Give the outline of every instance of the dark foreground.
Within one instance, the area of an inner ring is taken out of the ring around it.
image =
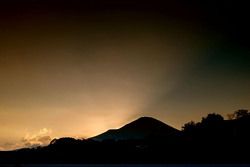
[[[238,165],[221,165],[224,166],[239,166],[238,164],[250,164],[249,152],[250,148],[250,114],[246,111],[239,111],[247,114],[232,120],[224,120],[220,115],[214,114],[210,114],[199,123],[187,123],[183,131],[179,131],[153,118],[141,118],[130,123],[117,130],[111,130],[92,138],[84,140],[78,140],[71,138],[64,138],[53,140],[49,146],[30,149],[24,149],[6,152],[0,152],[0,164],[118,164],[113,166],[125,166],[120,164],[236,164]],[[150,166],[174,166],[172,165],[147,165]],[[90,165],[93,166],[110,166],[108,165]],[[91,166],[89,165],[79,165],[82,166]],[[189,165],[180,165],[180,167],[185,166]],[[137,165],[128,165],[132,167]],[[42,167],[47,165],[39,165]]]
[[[28,165],[22,164],[24,165],[3,165],[6,167],[44,167],[249,167],[250,165],[250,164],[212,164],[181,164],[183,165],[175,164],[118,164],[120,165],[114,164],[104,164],[106,165],[100,164],[62,164],[39,164],[41,165],[35,164],[26,164]]]

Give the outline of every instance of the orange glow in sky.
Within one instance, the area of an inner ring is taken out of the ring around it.
[[[72,9],[67,5],[55,8],[50,6],[37,5],[31,6],[23,4],[23,8],[17,6],[6,8],[11,10],[2,10],[0,28],[1,35],[0,44],[0,150],[7,150],[27,146],[48,144],[50,140],[56,137],[69,136],[83,138],[91,137],[112,128],[117,128],[141,116],[152,116],[180,130],[183,124],[191,120],[199,120],[208,113],[213,112],[225,115],[238,109],[250,107],[250,100],[249,58],[245,56],[247,51],[238,49],[237,45],[228,44],[227,39],[213,30],[201,28],[202,24],[185,21],[181,16],[177,15],[179,19],[157,11],[138,10],[134,11],[123,8],[117,10],[99,11],[99,8],[86,10]]]

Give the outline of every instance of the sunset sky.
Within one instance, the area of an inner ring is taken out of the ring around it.
[[[54,0],[28,0],[20,1],[8,0],[0,2],[0,150],[7,150],[27,146],[47,144],[53,138],[66,136],[87,138],[98,134],[112,128],[117,128],[141,116],[152,116],[180,130],[183,124],[191,120],[198,121],[207,114],[213,112],[221,114],[226,118],[227,114],[242,108],[250,109],[250,62],[249,31],[246,23],[248,19],[246,6],[231,0],[222,2],[204,0],[203,2],[192,0],[188,2],[184,0],[162,1],[120,1],[110,0],[106,1]]]

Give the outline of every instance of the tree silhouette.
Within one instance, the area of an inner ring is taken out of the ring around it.
[[[246,109],[240,109],[238,110],[233,113],[227,115],[229,120],[239,119],[244,118],[248,116],[250,116],[250,114],[248,110]]]
[[[211,113],[206,116],[208,117],[203,117],[201,123],[202,124],[206,124],[204,125],[211,124],[212,124],[220,122],[224,120],[224,118],[219,114],[213,113]]]
[[[239,119],[250,115],[250,112],[249,114],[248,110],[244,109],[241,109],[234,112],[234,117],[235,119]]]
[[[196,127],[196,123],[194,121],[190,121],[190,122],[184,124],[182,128],[184,132],[190,132],[194,131],[194,130]]]

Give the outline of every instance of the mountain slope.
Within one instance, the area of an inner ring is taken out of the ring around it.
[[[109,130],[97,136],[90,138],[97,141],[110,140],[126,140],[139,139],[137,140],[153,137],[170,137],[178,135],[181,132],[176,129],[160,121],[150,117],[142,117],[118,129],[115,129]]]

